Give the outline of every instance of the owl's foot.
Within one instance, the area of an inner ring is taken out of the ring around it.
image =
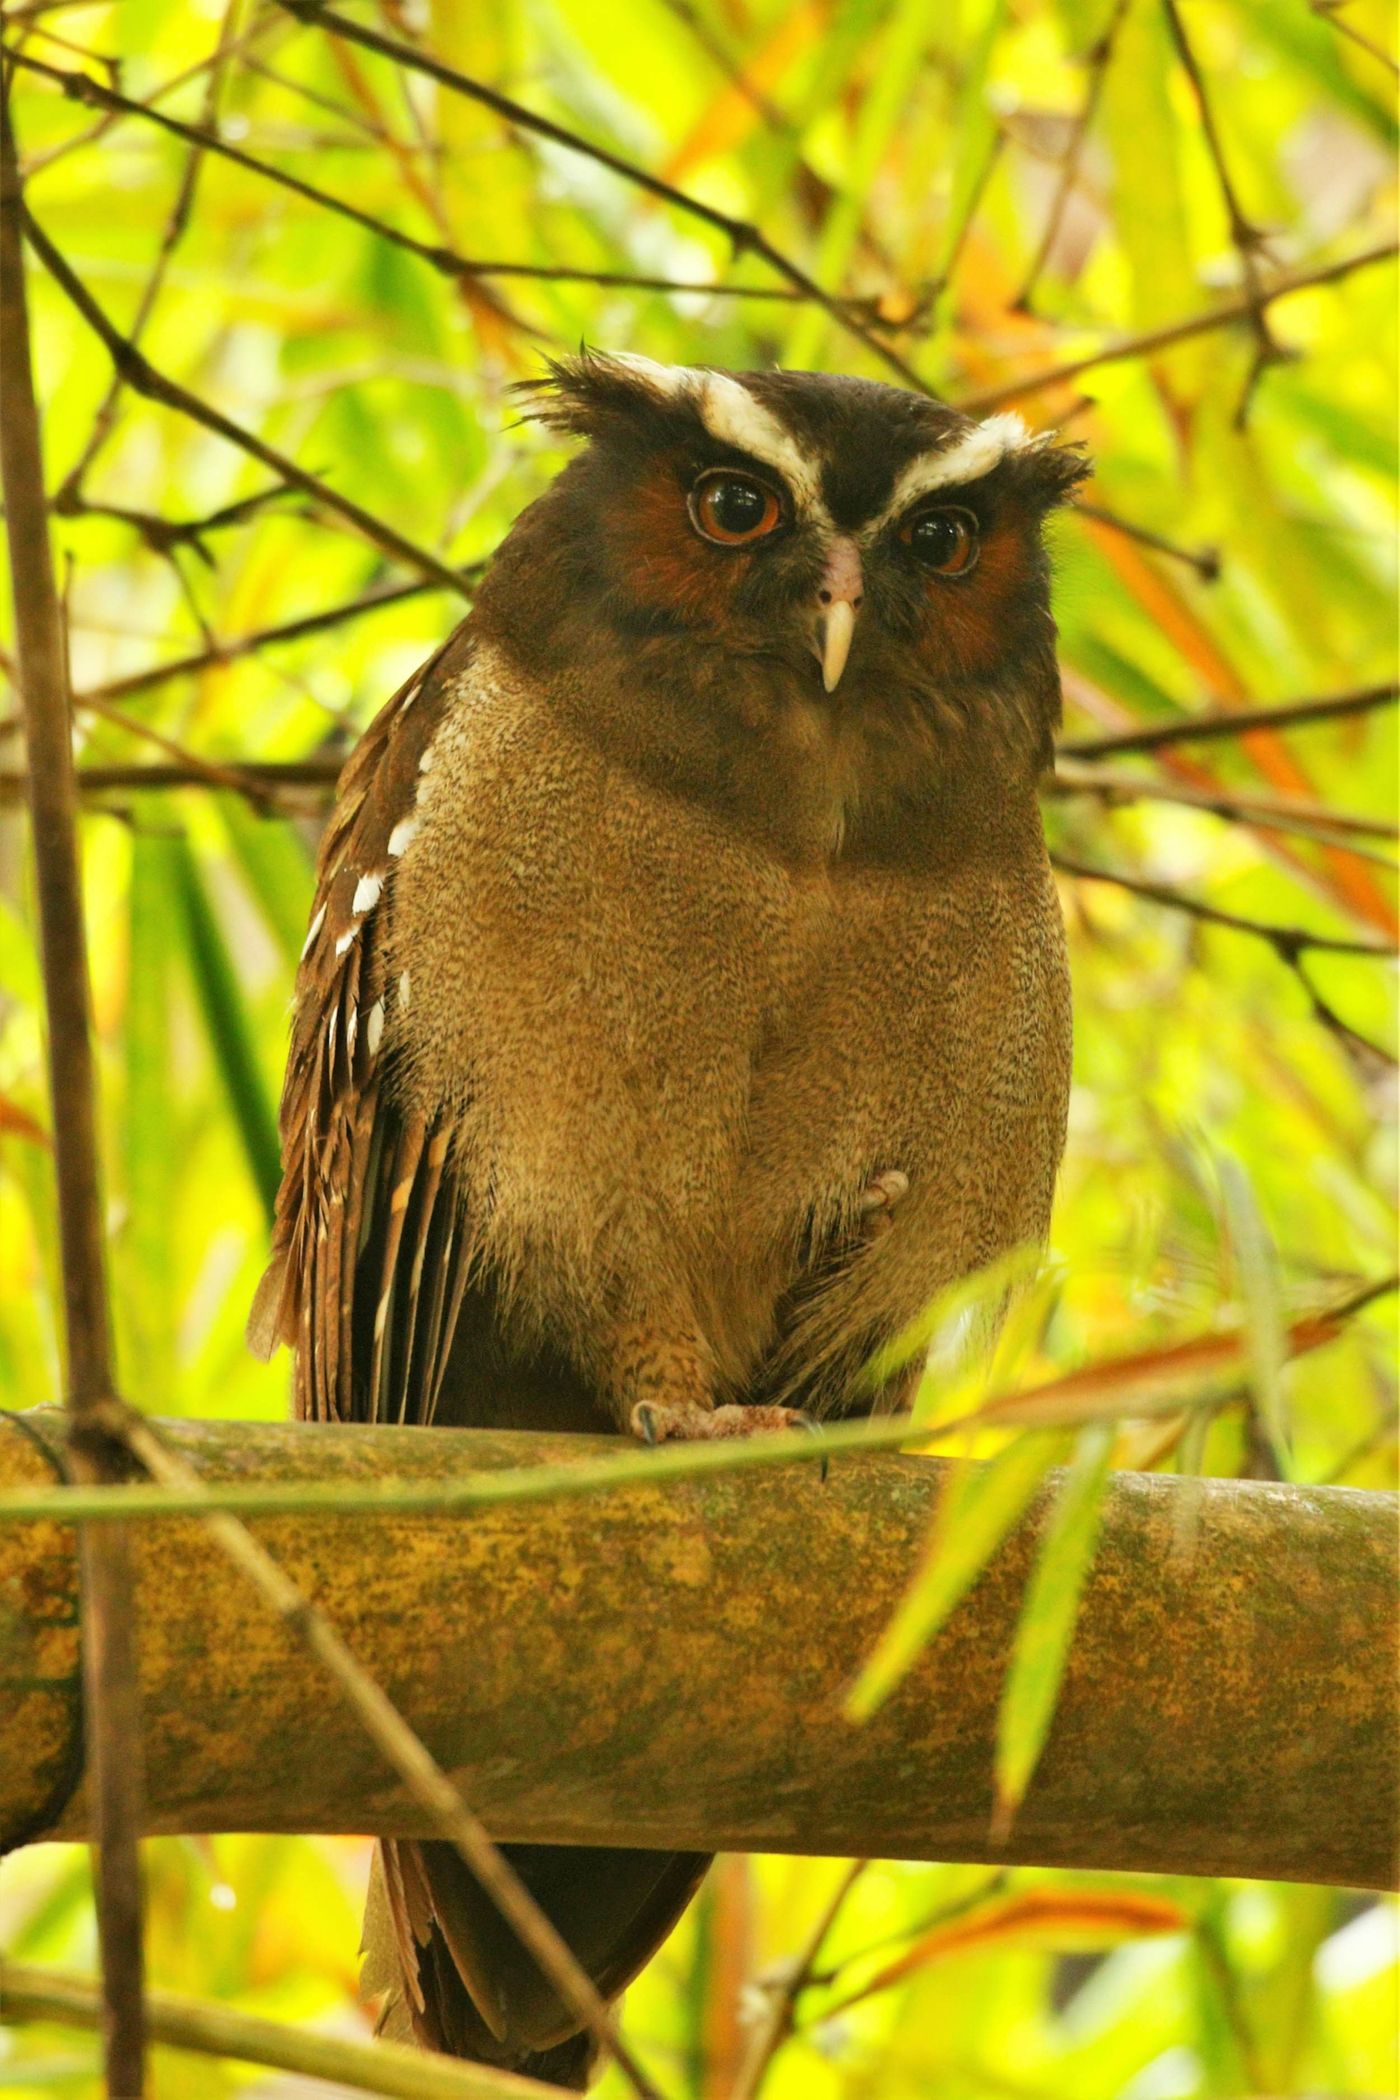
[[[890,1229],[893,1222],[893,1211],[909,1192],[909,1176],[899,1170],[891,1169],[875,1175],[863,1191],[859,1200],[861,1235],[868,1240],[878,1238]]]
[[[819,1425],[800,1410],[774,1405],[727,1405],[711,1408],[692,1403],[668,1405],[644,1400],[631,1409],[630,1426],[633,1434],[650,1446],[670,1440],[717,1440],[796,1429],[820,1437]]]

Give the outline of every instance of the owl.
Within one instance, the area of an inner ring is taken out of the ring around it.
[[[887,385],[821,374],[672,368],[631,356],[580,354],[529,389],[530,413],[585,444],[500,544],[465,622],[379,713],[345,768],[320,854],[281,1110],[283,1171],[272,1258],[249,1323],[254,1347],[292,1346],[301,1418],[619,1432],[650,1440],[734,1436],[904,1405],[911,1373],[867,1368],[942,1288],[1045,1232],[1065,1127],[1071,1022],[1063,937],[1035,799],[1060,711],[1042,522],[1085,472],[1082,458],[1002,414],[981,422]],[[391,1985],[390,2027],[446,2051],[581,2087],[591,2044],[448,1845],[385,1842],[367,1926],[371,1979]],[[674,1924],[707,1863],[697,1856],[513,1845],[509,1856],[608,1997],[620,1991]]]

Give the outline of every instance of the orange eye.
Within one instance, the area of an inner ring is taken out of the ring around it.
[[[969,510],[945,507],[917,512],[901,524],[898,536],[923,566],[940,575],[955,576],[966,574],[975,566],[979,551],[978,520]]]
[[[702,536],[715,543],[728,546],[748,545],[771,534],[783,521],[783,506],[774,491],[755,477],[729,469],[713,469],[699,477],[690,494],[689,505],[691,519]]]

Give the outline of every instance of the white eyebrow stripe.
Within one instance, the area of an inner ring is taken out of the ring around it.
[[[796,499],[808,510],[826,516],[818,486],[818,463],[805,454],[779,422],[740,382],[720,373],[706,372],[695,375],[699,381],[698,405],[704,425],[715,438],[774,468],[786,481]]]
[[[634,373],[662,399],[673,400],[687,395],[693,402],[707,431],[718,441],[748,454],[781,475],[800,504],[824,522],[830,522],[819,492],[819,462],[806,455],[782,425],[741,382],[724,373],[707,369],[664,365],[632,353],[613,353],[614,360]]]
[[[989,418],[940,451],[919,455],[900,474],[887,506],[865,528],[866,533],[878,530],[924,495],[943,487],[958,486],[984,478],[1014,452],[1037,450],[1048,441],[1044,434],[1032,435],[1018,414],[1007,412]]]

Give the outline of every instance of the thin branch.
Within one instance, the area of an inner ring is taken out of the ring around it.
[[[184,774],[184,783],[239,793],[264,810],[268,805],[267,789],[255,774],[242,767],[200,757],[153,726],[129,715],[111,703],[98,700],[82,702],[84,709],[164,751],[171,762],[168,771]],[[78,769],[74,777],[80,787],[86,787],[82,769]]]
[[[1058,747],[1060,755],[1082,759],[1095,759],[1130,752],[1153,751],[1184,742],[1240,737],[1260,729],[1289,729],[1312,722],[1347,717],[1393,703],[1400,695],[1400,682],[1388,682],[1335,695],[1189,717],[1098,737],[1067,740]]]
[[[846,1455],[920,1451],[976,1419],[1059,1427],[1157,1412],[1158,1370],[1168,1367],[1172,1408],[1192,1405],[1183,1385],[1197,1378],[1204,1393],[1248,1358],[1248,1333],[1210,1329],[1166,1350],[1091,1364],[1040,1387],[999,1389],[951,1423],[917,1424],[907,1418],[864,1418],[830,1423],[820,1439],[779,1433],[729,1441],[668,1444],[652,1450],[630,1445],[595,1457],[586,1443],[568,1460],[506,1463],[497,1451],[488,1469],[452,1474],[443,1443],[441,1477],[417,1481],[401,1477],[268,1480],[221,1480],[187,1489],[141,1482],[93,1487],[0,1487],[0,1522],[98,1523],[200,1516],[219,1511],[249,1517],[459,1516],[507,1505],[546,1504],[641,1486],[663,1491],[668,1485],[775,1467],[814,1466],[836,1478],[833,1461]],[[1342,1332],[1346,1322],[1400,1288],[1400,1276],[1390,1275],[1359,1286],[1306,1314],[1290,1330],[1296,1354],[1324,1345]],[[450,1431],[441,1436],[468,1443],[478,1432]]]
[[[165,764],[122,763],[82,765],[75,770],[75,781],[80,794],[101,794],[207,788],[237,792],[262,812],[273,806],[293,811],[324,804],[342,770],[341,760],[221,762],[186,752],[182,758]],[[171,741],[132,717],[104,705],[93,709],[137,735],[171,749]],[[23,795],[27,775],[20,769],[0,770],[0,802],[14,801]]]
[[[211,645],[198,652],[124,676],[75,695],[74,703],[79,709],[89,702],[128,699],[185,676],[199,676],[208,670],[238,661],[273,645],[303,639],[378,610],[444,588],[434,580],[377,584],[349,601]],[[474,563],[455,573],[453,592],[462,593],[480,576],[483,564]]]
[[[1390,944],[1318,934],[1303,928],[1279,925],[1232,913],[1166,886],[1121,870],[1087,865],[1057,851],[1049,855],[1054,866],[1073,878],[1107,883],[1199,920],[1263,940],[1290,966],[1306,952],[1330,953],[1387,960],[1393,958],[1396,951]]]
[[[457,1790],[325,1614],[311,1602],[238,1518],[211,1508],[203,1516],[204,1526],[225,1554],[328,1673],[363,1728],[447,1842],[451,1843],[549,1981],[613,2059],[641,2100],[660,2100],[655,2088],[617,2032],[611,2012],[585,1969]],[[166,1487],[198,1495],[204,1491],[198,1473],[159,1438],[145,1419],[113,1404],[110,1425],[154,1480]]]
[[[1253,316],[1259,307],[1268,307],[1294,293],[1341,280],[1361,270],[1395,258],[1400,251],[1400,242],[1391,239],[1325,265],[1279,278],[1263,286],[1257,298],[1239,298],[1179,321],[1116,339],[1096,350],[964,397],[952,405],[973,416],[1080,377],[1084,373],[1110,363],[1146,356]]]
[[[270,504],[288,498],[293,492],[279,483],[193,519],[171,520],[152,512],[111,504],[90,501],[73,486],[71,474],[51,499],[51,509],[58,516],[105,518],[131,527],[154,553],[168,558],[176,548],[190,546],[209,567],[214,559],[202,542],[207,534],[240,526],[260,516]]]
[[[826,291],[772,243],[755,223],[735,217],[676,187],[622,156],[591,141],[407,43],[391,38],[329,10],[317,0],[277,0],[277,4],[301,21],[350,40],[481,104],[511,125],[585,157],[638,188],[720,232],[728,239],[735,255],[754,254],[781,275],[795,291],[821,307],[842,328],[916,391],[932,396],[934,391],[903,357],[856,318],[846,303]]]
[[[169,76],[150,91],[145,99],[147,106],[153,106],[203,74],[226,56],[241,56],[266,38],[280,24],[278,16],[260,14],[226,54],[218,49]],[[73,153],[100,141],[119,119],[116,114],[107,113],[87,130],[31,157],[25,168],[26,181],[31,180]],[[9,27],[17,18],[17,10],[11,5],[4,10],[5,24]],[[76,0],[76,4],[90,4],[90,0]]]
[[[1222,819],[1334,843],[1339,839],[1376,838],[1394,842],[1400,834],[1392,821],[1332,810],[1324,803],[1233,791],[1225,787],[1199,788],[1149,775],[1127,774],[1061,760],[1054,775],[1044,783],[1042,791],[1053,798],[1091,795],[1112,806],[1144,800],[1164,801],[1205,811]],[[1393,857],[1380,852],[1365,856],[1392,867]]]
[[[63,1293],[68,1405],[75,1420],[74,1462],[90,1483],[108,1477],[112,1462],[99,1419],[114,1390],[99,1170],[94,1065],[89,1027],[88,984],[64,639],[51,553],[38,407],[34,390],[21,227],[24,209],[7,74],[0,88],[0,462],[14,598],[19,682],[25,725],[47,1027]],[[142,1821],[141,1727],[130,1540],[125,1528],[82,1535],[84,1723],[97,1838],[96,1889],[104,1991],[104,2040],[108,2088],[115,2100],[136,2100],[144,2091],[143,1965],[139,1837]]]
[[[1388,69],[1394,75],[1400,78],[1400,65],[1394,57],[1342,16],[1341,10],[1349,0],[1310,0],[1311,11],[1330,23],[1333,29]]]
[[[547,2100],[561,2089],[483,2066],[386,2041],[367,2043],[268,2020],[218,2004],[157,1991],[147,1998],[148,2027],[152,2040],[177,2049],[256,2064],[399,2100]],[[28,1967],[0,1958],[0,1997],[6,2022],[43,2021],[84,2028],[98,2025],[101,1998],[86,1978],[46,1968]]]
[[[1268,366],[1284,361],[1289,354],[1271,333],[1259,264],[1264,235],[1245,214],[1234,185],[1202,71],[1186,33],[1176,0],[1160,0],[1179,60],[1187,76],[1199,111],[1203,136],[1226,211],[1230,238],[1238,256],[1246,290],[1250,324],[1256,338],[1256,349],[1234,418],[1237,429],[1244,426],[1255,387]]]
[[[1220,579],[1221,559],[1218,550],[1211,548],[1191,549],[1153,530],[1126,519],[1117,513],[1077,497],[1072,500],[1072,507],[1077,513],[1191,568],[1203,582],[1212,583]]]
[[[259,461],[322,508],[343,519],[359,536],[440,586],[462,593],[463,577],[429,550],[413,543],[384,522],[151,366],[142,353],[116,330],[24,204],[20,208],[26,239],[36,255],[101,341],[128,384],[143,395],[172,408]]]
[[[870,1862],[860,1859],[850,1864],[822,1909],[798,1954],[784,1965],[780,1980],[769,1988],[763,2017],[754,2029],[729,2100],[755,2100],[778,2051],[793,2032],[797,2001],[810,1983],[821,1951],[845,1904]]]
[[[239,148],[207,126],[187,124],[108,88],[88,74],[56,67],[6,46],[7,55],[20,65],[59,85],[69,99],[119,115],[140,117],[188,144],[195,155],[206,152],[215,154],[325,210],[346,219],[455,279],[469,279],[481,274],[474,264],[447,246],[426,243],[363,210],[344,199]],[[494,310],[514,326],[526,326],[498,304]],[[136,330],[129,339],[134,347]]]
[[[206,117],[199,125],[181,121],[104,85],[88,74],[54,66],[31,55],[5,46],[12,60],[56,84],[68,99],[106,111],[115,118],[132,116],[146,120],[190,146],[192,167],[204,152],[215,154],[325,210],[352,221],[367,232],[411,254],[442,275],[455,279],[517,279],[754,300],[807,303],[814,294],[791,285],[769,286],[728,285],[662,276],[466,256],[446,242],[426,243],[329,191],[260,159],[221,136]],[[867,314],[871,301],[834,296],[831,305],[856,318]],[[129,337],[136,344],[151,304],[144,296]],[[59,494],[66,492],[74,477],[71,473]],[[163,242],[161,263],[169,256]]]
[[[1057,241],[1065,212],[1075,184],[1087,136],[1097,110],[1116,40],[1130,0],[1116,0],[1102,32],[1084,57],[1087,79],[1082,104],[1074,119],[1067,147],[1061,159],[1054,197],[1044,230],[1019,292],[1011,302],[1012,310],[1029,313],[1035,287]]]
[[[131,343],[138,345],[162,289],[169,265],[188,227],[192,213],[204,149],[195,143],[189,152],[151,270],[144,287],[129,331]],[[113,372],[82,451],[61,485],[54,499],[56,509],[80,503],[84,479],[112,434],[122,391],[122,376],[119,370]],[[208,130],[215,124],[229,53],[235,37],[237,13],[242,0],[227,0],[207,76],[201,114],[201,128]]]

